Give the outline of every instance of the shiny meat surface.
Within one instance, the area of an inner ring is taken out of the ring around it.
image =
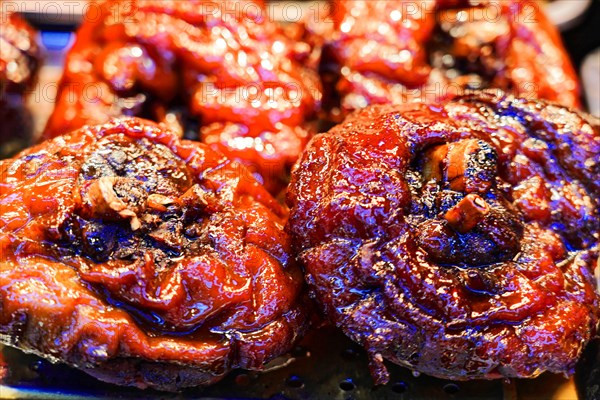
[[[5,12],[3,7],[0,14],[0,122],[0,158],[7,157],[29,144],[32,138],[32,130],[31,117],[24,104],[26,92],[31,89],[35,81],[40,59],[40,49],[36,39],[37,32],[26,23],[19,15]]]
[[[289,170],[308,140],[312,129],[309,122],[313,118],[321,97],[319,79],[315,71],[302,67],[311,50],[307,44],[290,40],[269,17],[262,1],[169,1],[139,0],[135,1],[105,1],[85,18],[75,42],[67,57],[55,109],[45,130],[45,137],[49,138],[89,123],[102,123],[111,116],[134,115],[169,124],[187,138],[201,141],[250,167],[273,193],[279,192],[287,181]]]
[[[577,77],[562,44],[558,31],[546,18],[539,3],[525,0],[468,2],[443,0],[404,1],[334,0],[332,18],[335,28],[333,35],[326,37],[321,64],[325,93],[324,104],[333,118],[339,120],[349,112],[371,104],[400,103],[412,101],[442,101],[470,89],[501,88],[521,97],[551,100],[572,107],[579,107],[579,87]]]
[[[327,317],[369,352],[374,380],[380,384],[388,380],[383,358],[436,377],[459,380],[510,377],[533,377],[544,371],[571,374],[584,347],[597,332],[600,313],[600,276],[598,270],[600,223],[600,126],[598,120],[550,103],[515,98],[498,91],[482,91],[463,96],[442,104],[417,103],[394,106],[372,106],[352,114],[343,124],[313,138],[293,172],[287,202],[291,209],[288,229],[312,291]]]
[[[0,163],[0,338],[2,342],[82,369],[100,379],[119,384],[170,390],[213,383],[233,368],[260,369],[265,362],[289,350],[297,336],[302,334],[306,321],[301,293],[303,277],[289,254],[290,239],[283,229],[287,213],[243,166],[199,143],[179,140],[173,133],[147,121],[131,118],[85,128],[42,143]]]

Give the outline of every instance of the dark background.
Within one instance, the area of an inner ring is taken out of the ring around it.
[[[568,52],[578,71],[582,62],[586,55],[596,48],[600,46],[600,0],[593,0],[591,5],[586,12],[582,19],[578,22],[576,26],[566,31],[562,32],[563,39]],[[570,0],[575,2],[580,0]]]

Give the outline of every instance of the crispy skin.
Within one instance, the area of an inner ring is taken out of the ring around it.
[[[45,142],[0,163],[0,338],[2,342],[82,369],[99,378],[116,384],[171,390],[213,383],[234,367],[260,369],[265,362],[287,351],[304,329],[306,320],[301,296],[302,276],[289,253],[290,239],[283,229],[287,213],[244,167],[200,143],[180,140],[172,133],[148,121],[130,118],[82,129]]]
[[[188,138],[197,139],[249,166],[273,193],[277,193],[287,181],[289,170],[310,137],[311,128],[307,122],[313,118],[320,99],[320,85],[317,73],[302,66],[309,53],[308,45],[292,42],[268,16],[262,1],[230,1],[129,0],[125,1],[107,1],[98,7],[92,7],[78,33],[77,40],[67,56],[64,74],[60,84],[56,106],[45,130],[46,139],[90,123],[103,123],[111,116],[134,115],[175,125]]]
[[[31,89],[34,84],[40,60],[40,49],[36,39],[36,31],[23,20],[19,15],[12,13],[6,13],[4,7],[0,12],[0,46],[1,50],[0,55],[0,122],[0,159],[8,156],[31,143],[32,131],[31,117],[24,104],[26,91]]]
[[[354,113],[342,124],[313,138],[293,171],[287,202],[291,209],[288,228],[311,289],[327,317],[370,352],[373,376],[379,384],[388,380],[382,358],[430,375],[457,380],[509,377],[533,377],[544,371],[570,374],[583,348],[598,329],[600,276],[593,274],[598,262],[600,177],[600,128],[598,120],[543,101],[528,101],[498,92],[485,91],[466,95],[441,105],[411,104],[395,106],[372,106]]]
[[[526,0],[496,1],[478,1],[474,7],[464,0],[388,1],[354,0],[333,0],[332,21],[335,25],[335,33],[326,38],[321,65],[321,72],[324,82],[324,105],[328,108],[333,119],[342,117],[369,104],[401,103],[409,101],[442,101],[468,89],[501,88],[521,97],[552,100],[571,107],[579,107],[579,86],[577,76],[563,47],[557,30],[547,19],[538,3]]]

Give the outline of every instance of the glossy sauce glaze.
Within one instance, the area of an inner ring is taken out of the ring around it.
[[[4,7],[0,11],[0,46],[2,50],[0,54],[0,121],[0,159],[13,154],[20,149],[30,144],[33,134],[30,114],[25,107],[26,92],[32,90],[35,82],[41,55],[41,51],[37,42],[37,32],[18,15],[13,13],[7,13]]]
[[[310,125],[321,98],[319,79],[314,71],[302,66],[311,51],[307,44],[290,40],[269,17],[262,1],[106,1],[91,10],[78,32],[77,40],[67,56],[64,74],[60,84],[56,107],[45,130],[45,137],[49,138],[89,123],[104,122],[109,116],[132,115],[167,123],[187,138],[199,140],[249,166],[274,194],[283,188],[291,166],[296,160],[313,131]]]
[[[372,104],[399,104],[412,101],[442,101],[470,89],[500,88],[522,97],[551,100],[572,107],[579,107],[579,87],[576,74],[563,47],[557,30],[546,18],[538,3],[529,1],[483,1],[473,5],[469,1],[433,0],[414,2],[394,1],[342,0],[333,2],[331,20],[334,32],[325,37],[320,72],[324,81],[324,105],[328,110],[332,119],[339,121],[350,111]]]
[[[0,163],[0,338],[4,343],[80,368],[101,379],[119,384],[170,390],[213,383],[234,367],[260,369],[264,363],[290,349],[296,337],[304,332],[306,317],[301,299],[302,277],[289,254],[290,239],[283,229],[287,213],[244,167],[200,143],[180,140],[171,132],[140,119],[116,119],[102,125],[84,128],[45,142]]]
[[[460,380],[480,378],[533,377],[544,371],[570,374],[585,345],[597,333],[600,311],[599,275],[593,276],[598,263],[600,226],[600,125],[598,120],[549,103],[521,99],[499,92],[484,91],[462,96],[440,105],[419,103],[394,106],[370,106],[349,116],[344,123],[312,139],[293,172],[287,202],[291,209],[288,227],[310,286],[325,314],[370,353],[372,372],[377,383],[388,381],[384,358],[414,370],[442,378]]]

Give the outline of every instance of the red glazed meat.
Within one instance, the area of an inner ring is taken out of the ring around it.
[[[1,6],[0,16],[0,65],[0,158],[6,157],[31,143],[33,131],[30,114],[25,107],[26,92],[32,89],[38,68],[40,56],[40,49],[37,43],[36,32],[20,17],[16,14],[7,12]]]
[[[308,45],[291,41],[269,17],[261,1],[217,1],[141,0],[136,1],[107,1],[90,9],[78,33],[77,39],[67,58],[55,109],[45,130],[45,137],[49,138],[89,123],[102,123],[111,116],[134,115],[169,124],[189,139],[197,139],[249,166],[274,194],[286,183],[290,167],[296,160],[309,138],[310,124],[321,97],[317,73],[303,67],[303,60],[311,53]]]
[[[467,89],[500,88],[523,97],[556,101],[564,105],[575,107],[579,106],[579,91],[578,80],[555,27],[549,22],[540,8],[540,3],[525,0],[497,1],[436,0],[416,1],[389,0],[383,1],[359,0],[334,0],[332,18],[336,31],[324,46],[321,69],[325,94],[324,103],[334,119],[339,119],[350,111],[364,107],[369,104],[400,103],[411,101],[443,101]]]
[[[533,377],[545,371],[570,374],[585,345],[596,334],[600,312],[600,276],[593,276],[598,264],[600,224],[600,126],[598,120],[546,102],[521,99],[499,92],[484,91],[460,97],[440,105],[417,103],[394,106],[371,106],[354,113],[342,124],[313,138],[293,171],[287,201],[291,209],[288,227],[311,289],[327,317],[369,352],[375,381],[382,384],[388,379],[383,359],[438,377],[459,380],[479,378]]]
[[[244,167],[197,142],[179,140],[174,134],[148,121],[133,119],[113,120],[100,126],[86,127],[38,145],[0,163],[0,339],[3,343],[79,368],[103,380],[123,385],[171,390],[214,383],[232,368],[260,369],[265,362],[287,351],[304,329],[306,319],[301,299],[302,275],[288,254],[290,241],[283,229],[286,212]]]

